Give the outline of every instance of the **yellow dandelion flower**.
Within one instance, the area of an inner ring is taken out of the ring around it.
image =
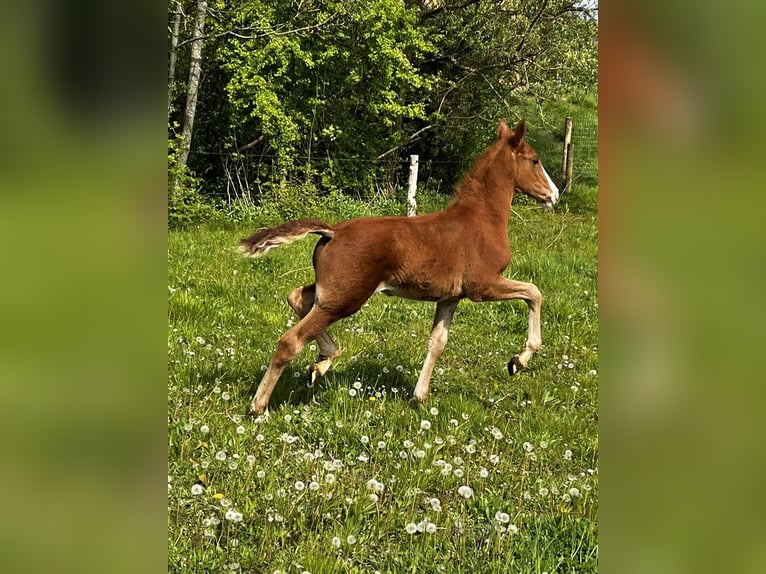
[[[214,498],[219,500],[223,498],[225,496],[221,493],[215,493],[213,496]]]

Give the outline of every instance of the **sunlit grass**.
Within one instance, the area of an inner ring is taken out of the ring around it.
[[[434,373],[429,404],[418,409],[409,401],[425,352],[435,305],[376,296],[360,312],[330,328],[344,352],[323,380],[309,389],[305,372],[317,353],[308,347],[285,371],[273,396],[270,420],[245,418],[245,408],[282,332],[294,321],[284,297],[292,287],[312,282],[310,239],[285,247],[256,260],[240,258],[233,250],[239,238],[253,230],[250,225],[231,230],[205,228],[172,232],[169,239],[169,296],[168,471],[169,571],[286,573],[387,572],[595,572],[597,568],[598,445],[597,232],[594,208],[551,213],[524,201],[516,204],[509,231],[514,258],[505,275],[537,284],[543,293],[543,347],[527,369],[511,380],[504,367],[526,336],[526,306],[522,303],[459,304],[447,347]]]

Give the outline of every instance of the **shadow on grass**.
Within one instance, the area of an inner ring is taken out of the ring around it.
[[[358,381],[363,385],[359,391],[374,397],[378,393],[390,400],[395,400],[411,408],[417,408],[418,404],[411,399],[417,378],[416,368],[411,364],[403,365],[400,371],[373,360],[362,359],[354,361],[347,361],[340,359],[325,376],[318,379],[313,386],[308,387],[308,365],[297,364],[286,367],[281,376],[270,399],[269,408],[275,410],[287,405],[298,407],[320,399],[325,392],[332,390],[347,392],[354,388],[354,383]],[[262,373],[258,373],[246,396],[247,406],[259,383]]]

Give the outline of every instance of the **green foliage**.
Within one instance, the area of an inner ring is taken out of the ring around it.
[[[578,11],[570,0],[465,3],[448,1],[437,3],[372,0],[363,3],[349,0],[238,0],[210,3],[204,61],[205,77],[201,91],[190,166],[204,176],[206,193],[224,198],[233,185],[272,193],[275,186],[290,184],[316,187],[321,195],[333,191],[369,198],[378,187],[400,183],[404,170],[390,167],[411,153],[443,163],[433,174],[444,182],[443,191],[450,192],[458,176],[491,136],[498,118],[518,119],[520,103],[533,102],[542,109],[574,90],[596,91],[596,21]],[[259,142],[242,153],[237,178],[225,169],[227,161],[245,144]]]
[[[180,161],[180,142],[178,138],[173,139],[168,138],[168,225],[172,228],[182,227],[215,219],[218,214],[209,201],[204,201],[197,191],[200,181],[191,174],[187,166]]]

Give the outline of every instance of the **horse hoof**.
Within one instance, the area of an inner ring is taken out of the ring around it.
[[[513,376],[524,368],[518,356],[514,356],[507,364],[507,369],[510,376]]]

